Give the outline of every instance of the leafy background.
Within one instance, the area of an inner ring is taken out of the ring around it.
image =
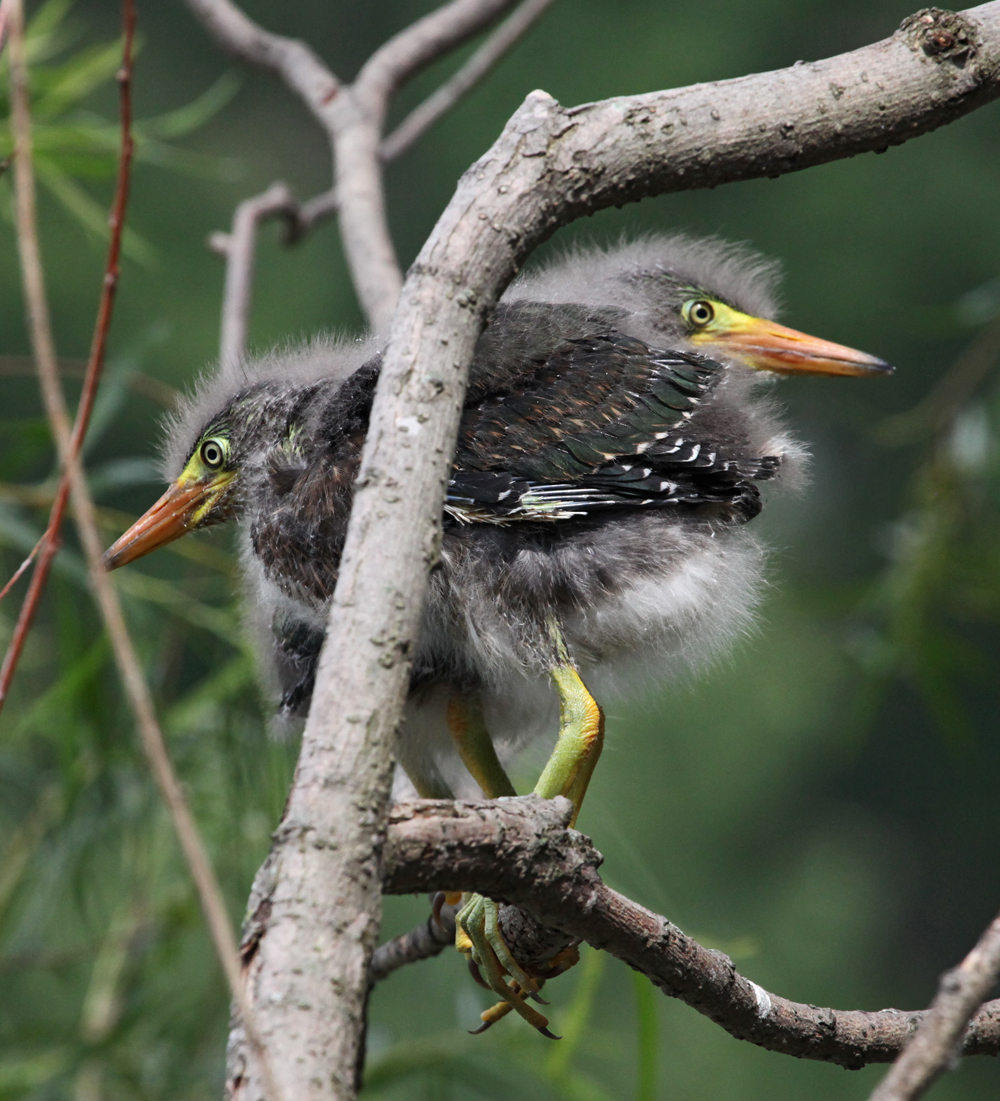
[[[815,1004],[863,1008],[920,1006],[1000,906],[996,657],[1000,654],[1000,578],[998,328],[1000,324],[1000,108],[994,106],[902,147],[786,177],[653,200],[573,225],[549,245],[675,228],[745,240],[785,262],[785,321],[884,356],[900,368],[892,381],[801,379],[782,383],[790,421],[815,450],[812,487],[799,499],[775,503],[759,521],[774,547],[771,590],[759,632],[698,682],[611,702],[607,748],[580,822],[605,854],[607,881],[734,957],[742,971],[769,989]],[[219,1096],[228,1003],[189,882],[143,763],[69,533],[0,729],[0,1098],[207,1098]],[[180,3],[139,3],[143,41],[135,86],[141,148],[110,364],[85,455],[111,539],[161,491],[153,460],[162,407],[212,359],[217,340],[221,266],[204,245],[239,200],[282,177],[305,197],[328,185],[328,155],[320,132],[283,88],[254,72],[234,72]],[[453,952],[392,977],[373,995],[367,1098],[782,1099],[864,1098],[880,1074],[799,1062],[741,1044],[609,958],[588,950],[580,967],[549,987],[557,1045],[510,1018],[481,1038],[466,1035],[484,1001]],[[542,86],[565,104],[759,71],[848,50],[889,34],[910,8],[895,2],[562,0],[489,79],[387,174],[392,226],[404,263],[412,258],[463,170],[490,142],[526,92]],[[290,779],[296,747],[272,740],[240,622],[230,533],[191,537],[121,573],[120,582],[177,763],[237,920]],[[118,8],[112,0],[31,6],[47,273],[70,396],[75,397],[100,283],[114,146]],[[8,177],[0,182],[0,564],[7,577],[40,532],[52,490],[52,450],[27,362]],[[260,348],[326,328],[356,329],[360,321],[332,225],[288,251],[270,226],[261,240],[252,340]],[[432,6],[415,0],[254,0],[246,9],[273,29],[307,39],[345,78],[389,34]],[[972,1059],[935,1089],[941,1100],[997,1097],[1000,1072],[993,1061]],[[387,900],[387,935],[426,916],[423,899]],[[451,68],[442,63],[405,93],[399,115]],[[965,387],[959,361],[972,348],[980,381]],[[10,634],[17,598],[0,605],[0,637]],[[538,762],[527,760],[518,781],[526,787]]]

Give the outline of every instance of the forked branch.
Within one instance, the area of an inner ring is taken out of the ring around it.
[[[514,0],[452,0],[391,38],[371,56],[352,84],[344,84],[309,47],[299,41],[269,32],[250,19],[230,0],[187,0],[189,6],[216,40],[231,55],[279,76],[299,97],[328,134],[334,163],[334,193],[344,251],[361,304],[373,329],[385,328],[398,298],[402,276],[390,236],[385,209],[380,149],[386,112],[392,95],[417,73],[488,26],[514,4]],[[234,289],[230,307],[229,289],[248,285],[251,277],[245,259],[235,250],[228,255],[226,317],[239,315],[241,300]],[[227,355],[234,350],[233,342],[223,342]]]
[[[459,70],[418,106],[385,138],[380,148],[380,158],[387,163],[402,155],[438,120],[461,100],[527,32],[551,5],[554,0],[525,0],[508,19],[492,33]]]

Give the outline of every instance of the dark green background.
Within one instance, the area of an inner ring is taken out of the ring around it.
[[[674,228],[744,240],[784,262],[786,323],[881,355],[899,367],[891,381],[800,379],[781,383],[790,422],[815,451],[812,484],[800,498],[777,502],[758,522],[775,548],[761,629],[699,681],[609,704],[608,744],[580,822],[605,855],[607,881],[733,957],[744,974],[791,999],[845,1008],[916,1007],[931,999],[938,973],[962,956],[1000,905],[996,662],[1000,611],[996,373],[977,388],[947,430],[892,443],[892,417],[922,400],[996,311],[1000,270],[1000,107],[993,106],[907,145],[782,178],[651,200],[568,227],[552,244]],[[0,1098],[206,1098],[219,1095],[228,1002],[185,873],[148,779],[69,538],[0,730]],[[451,952],[380,985],[372,1001],[370,1098],[659,1098],[681,1101],[866,1097],[880,1073],[798,1062],[739,1043],[690,1009],[636,987],[625,966],[597,955],[549,987],[557,1045],[510,1019],[482,1038],[466,1035],[485,999]],[[403,265],[413,258],[465,167],[485,150],[528,90],[543,88],[565,104],[761,71],[852,49],[890,34],[910,9],[901,3],[560,1],[486,82],[387,173],[392,228]],[[115,320],[104,413],[88,454],[101,505],[136,516],[160,491],[145,461],[154,454],[159,409],[124,386],[131,369],[181,388],[211,360],[217,345],[222,263],[205,249],[206,234],[227,227],[235,202],[282,178],[303,198],[329,186],[329,155],[320,131],[285,89],[247,71],[232,103],[181,145],[214,157],[212,170],[192,175],[141,165],[135,175],[130,224],[156,252],[152,263],[126,262]],[[281,806],[295,747],[271,742],[235,612],[229,535],[200,535],[186,557],[164,551],[123,572],[124,592],[176,759],[237,917]],[[256,346],[361,324],[332,223],[292,250],[280,248],[275,225],[261,235],[252,336]],[[148,117],[190,102],[230,66],[178,1],[141,2],[136,114]],[[5,360],[0,383],[0,559],[7,577],[44,521],[42,511],[12,502],[10,486],[44,482],[52,460],[33,384]],[[432,5],[400,1],[256,3],[244,6],[271,29],[304,38],[347,80],[381,41]],[[43,195],[44,247],[61,354],[87,354],[105,246]],[[27,353],[13,231],[0,219],[0,358]],[[1000,1078],[992,1060],[971,1059],[935,1089],[936,1098],[995,1098]],[[115,37],[119,10],[110,0],[79,1],[68,18],[86,43]],[[387,900],[386,931],[395,934],[426,915],[424,900]],[[394,118],[421,99],[455,64],[441,63],[404,92]],[[639,1083],[640,1019],[656,1044],[657,1084]],[[82,106],[111,118],[117,108],[110,86]],[[0,606],[0,634],[9,634],[18,599]],[[0,180],[0,210],[9,215],[11,183]],[[530,784],[539,761],[525,761],[519,787]],[[84,183],[103,206],[109,183]]]

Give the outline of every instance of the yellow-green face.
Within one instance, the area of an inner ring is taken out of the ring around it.
[[[693,297],[681,306],[681,315],[688,328],[688,338],[695,347],[710,356],[715,352],[729,355],[756,369],[786,374],[797,373],[856,376],[891,373],[892,368],[882,360],[856,350],[804,334],[771,321],[750,316],[716,299]]]
[[[126,564],[168,543],[197,528],[220,518],[217,511],[236,474],[230,466],[230,446],[228,438],[215,432],[202,438],[182,472],[161,498],[109,548],[104,557],[105,568],[110,570]]]

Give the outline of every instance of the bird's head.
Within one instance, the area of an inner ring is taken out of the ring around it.
[[[520,278],[509,290],[506,298],[581,303],[598,307],[617,307],[626,313],[630,332],[656,347],[696,351],[723,362],[739,363],[764,373],[859,376],[891,374],[891,366],[875,356],[791,329],[772,320],[778,311],[774,290],[778,273],[777,265],[744,246],[712,238],[694,238],[681,234],[670,236],[654,235],[604,249],[585,248],[569,252],[556,262]]]
[[[164,444],[164,467],[170,486],[160,499],[107,550],[103,561],[108,571],[128,563],[192,531],[242,517],[264,491],[277,462],[284,470],[298,463],[311,431],[307,424],[314,401],[322,406],[324,396],[337,391],[345,379],[371,358],[377,347],[374,341],[345,340],[322,334],[305,343],[275,349],[252,360],[224,364],[216,371],[206,375],[167,423]]]
[[[128,563],[192,531],[234,518],[238,513],[247,472],[254,454],[261,446],[261,433],[265,426],[263,412],[267,405],[252,395],[240,396],[208,420],[189,447],[180,472],[157,502],[109,548],[104,557],[105,568],[109,570]]]
[[[852,376],[892,374],[893,368],[881,358],[789,328],[765,317],[755,316],[707,290],[689,284],[674,287],[675,306],[666,316],[680,339],[694,349],[714,358],[732,358],[754,369],[779,374],[814,374]]]

